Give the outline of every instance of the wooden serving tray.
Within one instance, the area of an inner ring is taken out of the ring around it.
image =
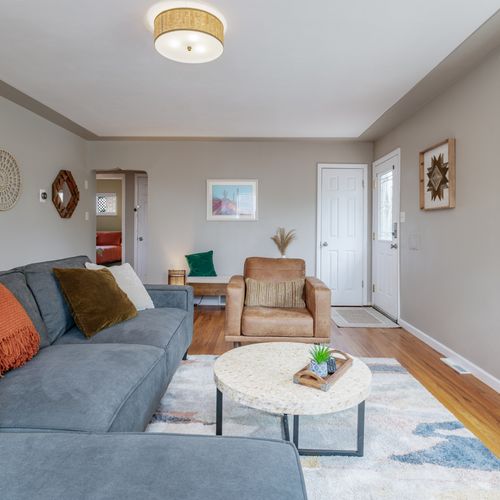
[[[339,350],[332,350],[331,351],[332,356],[335,357],[337,369],[334,373],[323,378],[309,370],[309,365],[295,373],[293,379],[294,383],[316,388],[326,392],[341,378],[352,365],[353,361],[351,356]],[[339,355],[341,356],[335,356],[335,354]]]

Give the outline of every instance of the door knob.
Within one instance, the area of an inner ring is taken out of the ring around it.
[[[328,242],[322,242],[321,245],[323,247],[327,247],[328,246]]]
[[[398,247],[398,245],[396,244],[391,244],[390,248],[393,249],[397,249]]]
[[[142,242],[143,241],[143,237],[139,237],[138,240]]]

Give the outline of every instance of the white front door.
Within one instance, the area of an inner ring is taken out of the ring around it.
[[[319,277],[332,291],[332,305],[363,305],[364,270],[364,245],[366,233],[364,199],[364,181],[365,171],[364,166],[360,165],[354,168],[346,165],[346,169],[341,167],[321,168],[321,191],[319,231],[319,239],[320,249],[319,260],[320,268]]]
[[[148,191],[148,179],[146,175],[136,175],[136,181],[135,232],[136,239],[135,244],[135,270],[142,282],[145,282],[146,278],[147,232]]]
[[[394,319],[399,319],[399,240],[400,233],[399,216],[399,195],[400,163],[399,150],[374,163],[373,170],[373,217],[372,254],[373,258],[372,285],[372,305]]]

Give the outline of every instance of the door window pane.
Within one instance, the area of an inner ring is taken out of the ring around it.
[[[393,172],[392,170],[379,176],[378,205],[378,240],[392,241],[392,229],[393,219],[392,215],[393,211]]]

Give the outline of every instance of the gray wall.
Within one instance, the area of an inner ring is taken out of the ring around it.
[[[122,231],[122,181],[118,179],[96,179],[96,193],[115,193],[117,196],[117,214],[114,216],[96,216],[96,231]]]
[[[274,256],[280,255],[270,238],[278,226],[296,229],[298,240],[291,245],[287,256],[305,258],[309,274],[315,273],[317,163],[369,163],[372,159],[372,144],[346,141],[253,141],[243,142],[221,141],[200,142],[192,141],[140,141],[110,142],[88,142],[87,147],[88,168],[99,170],[113,168],[143,170],[149,175],[149,235],[147,280],[151,282],[166,282],[168,268],[186,267],[184,254],[213,249],[215,253],[215,266],[218,274],[232,274],[241,272],[245,257],[253,255]],[[207,222],[206,217],[206,180],[211,178],[255,178],[259,180],[259,220],[255,222]]]
[[[95,254],[95,228],[94,181],[85,165],[85,144],[84,140],[7,100],[0,97],[0,148],[7,150],[16,158],[22,174],[22,190],[20,198],[12,210],[0,212],[0,270],[32,262],[80,254],[85,254],[91,257]],[[60,169],[71,170],[79,187],[80,193],[80,202],[71,219],[61,219],[51,201],[51,185]],[[48,190],[49,200],[42,205],[39,201],[39,191],[42,187]],[[89,190],[84,189],[84,179],[89,180]],[[85,221],[84,216],[85,211],[89,211],[89,221]]]
[[[401,210],[406,212],[406,220],[401,229],[401,314],[403,319],[496,376],[500,377],[500,253],[500,193],[500,50],[497,50],[489,59],[415,115],[377,142],[374,156],[378,158],[400,146],[402,158],[401,185]],[[419,151],[447,137],[455,137],[457,150],[457,193],[455,209],[424,212],[419,209]],[[408,243],[411,235],[421,242],[419,250],[410,250]]]

